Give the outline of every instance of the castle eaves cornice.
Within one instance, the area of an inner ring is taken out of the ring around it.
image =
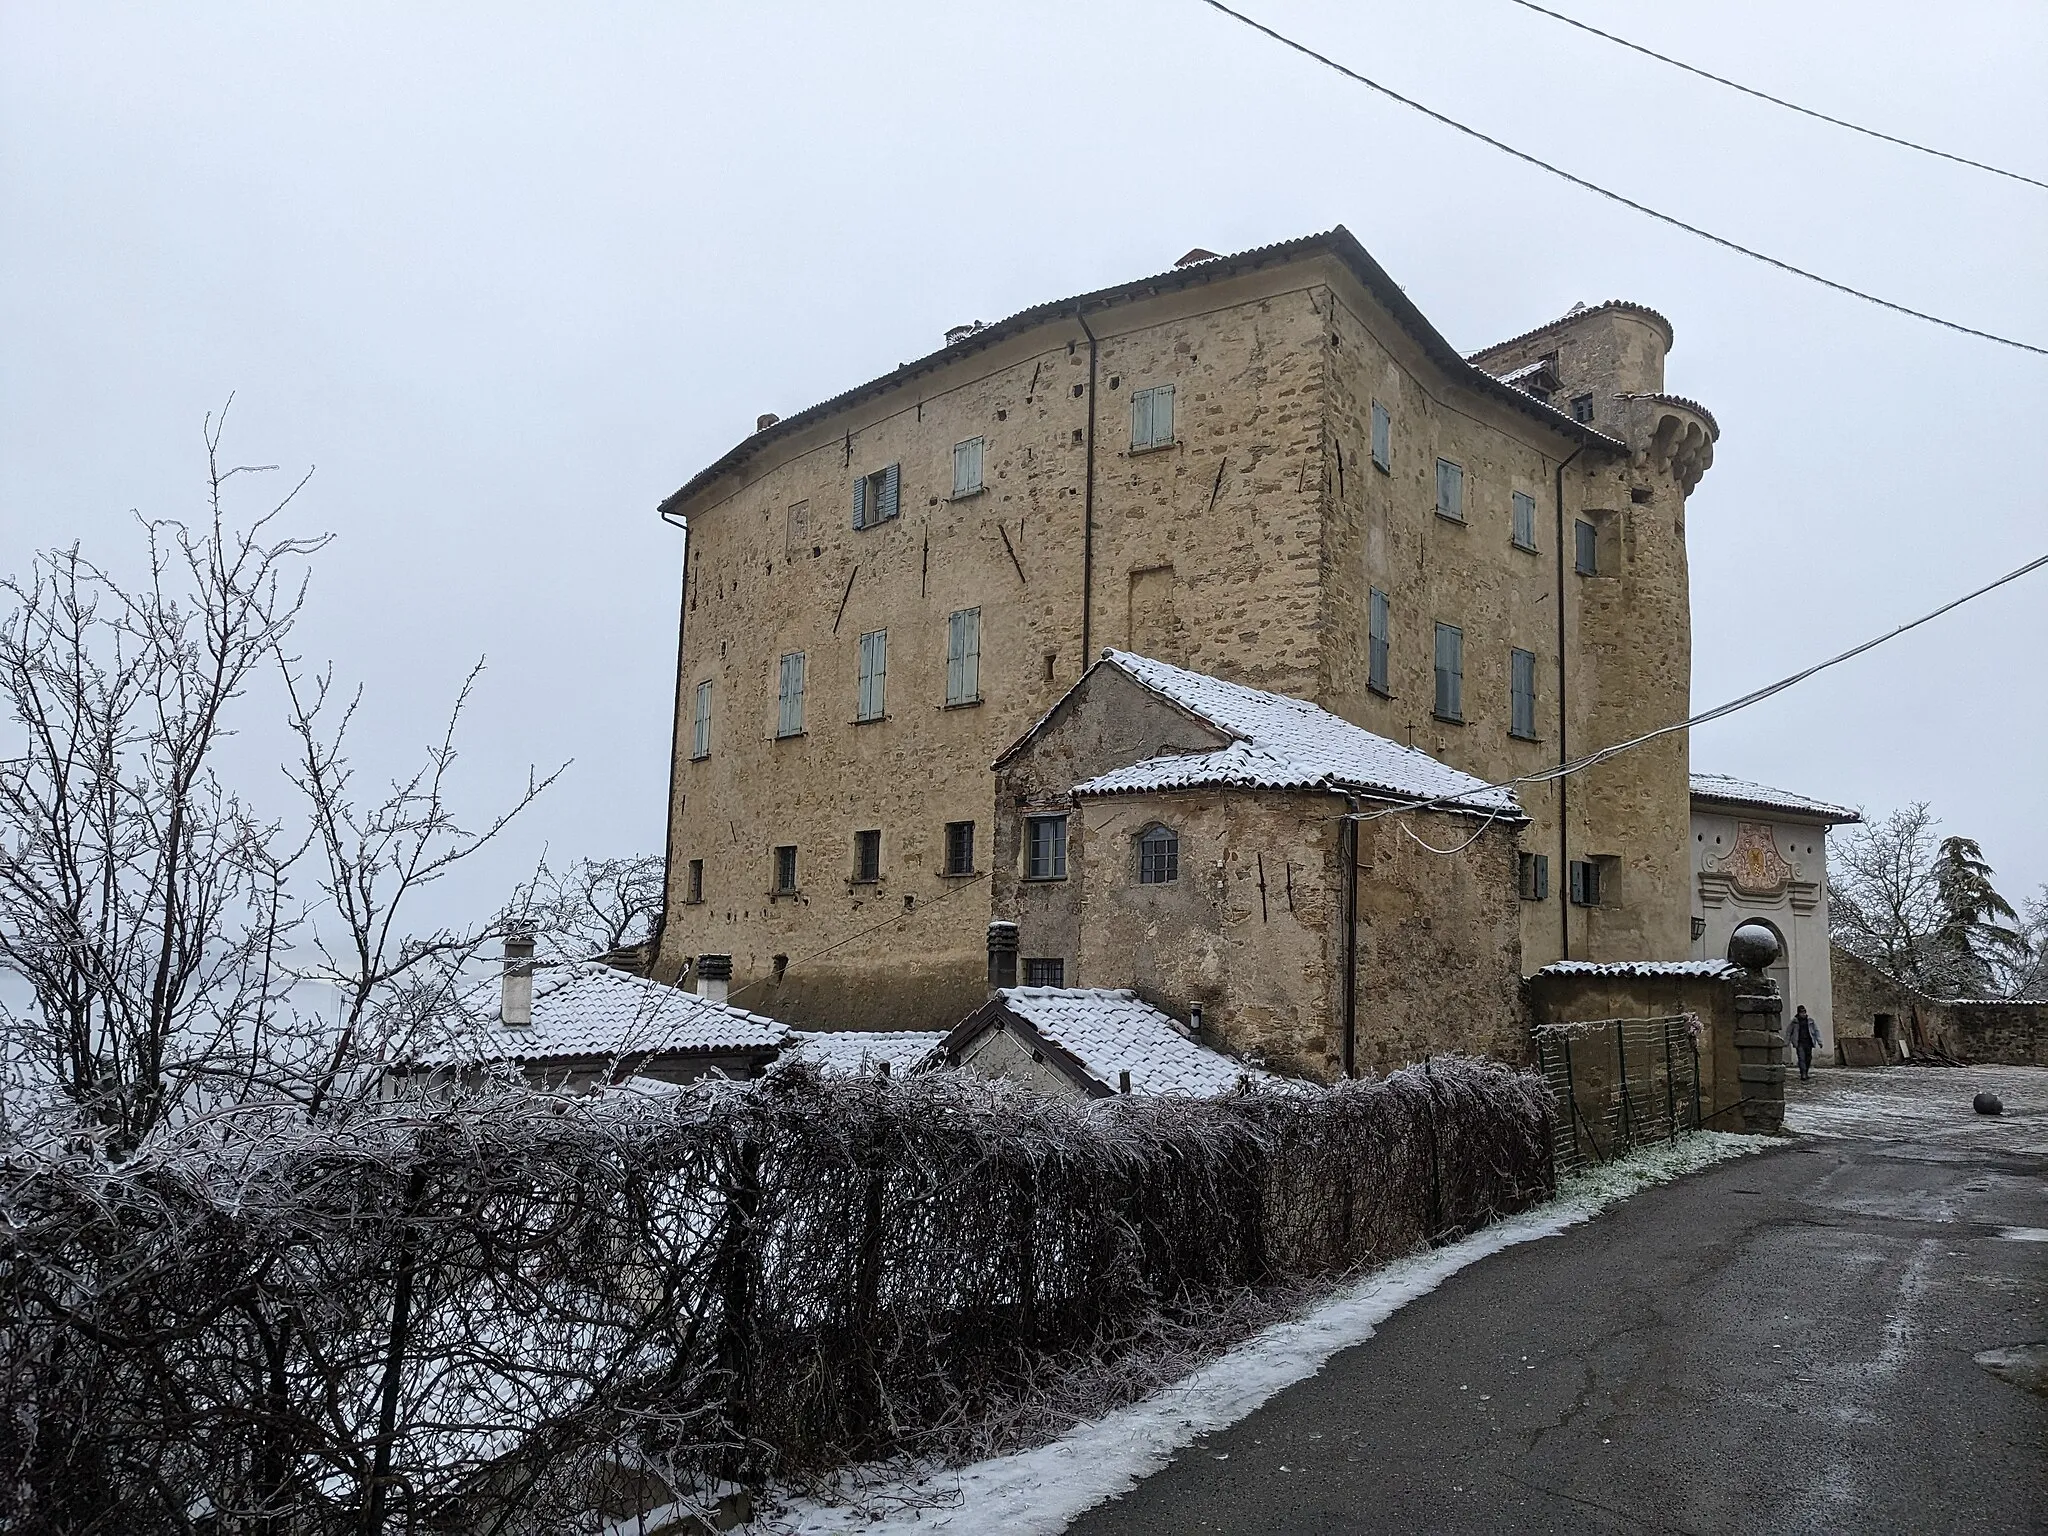
[[[1613,299],[1590,306],[1581,306],[1547,322],[1466,355],[1466,360],[1478,366],[1477,360],[1532,340],[1548,332],[1578,321],[1589,315],[1613,312],[1630,313],[1650,321],[1661,329],[1667,354],[1675,346],[1675,334],[1671,322],[1656,309],[1632,301]]]
[[[1408,335],[1449,376],[1586,447],[1626,454],[1628,445],[1509,385],[1458,353],[1344,225],[1331,230],[1210,259],[1099,290],[1035,305],[977,330],[959,340],[752,433],[662,501],[657,510],[665,516],[766,449],[838,413],[885,394],[939,368],[1040,326],[1121,304],[1198,287],[1230,277],[1327,254],[1338,259]],[[1618,305],[1654,316],[1640,305]]]

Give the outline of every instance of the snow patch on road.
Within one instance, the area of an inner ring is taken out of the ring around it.
[[[1335,1353],[1368,1341],[1388,1316],[1478,1260],[1519,1244],[1555,1235],[1590,1219],[1631,1194],[1726,1159],[1784,1144],[1776,1138],[1701,1132],[1593,1169],[1564,1182],[1556,1199],[1446,1246],[1399,1259],[1346,1287],[1299,1318],[1271,1326],[1167,1389],[1074,1429],[1048,1444],[971,1465],[866,1483],[855,1503],[840,1506],[800,1500],[748,1528],[781,1536],[929,1536],[933,1532],[1054,1536],[1085,1510],[1134,1488],[1200,1436],[1222,1429],[1249,1415],[1280,1390],[1315,1375]]]

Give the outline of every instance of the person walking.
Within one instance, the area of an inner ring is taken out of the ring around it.
[[[1789,1043],[1793,1046],[1797,1059],[1800,1081],[1809,1081],[1813,1055],[1820,1042],[1820,1034],[1817,1024],[1804,1005],[1799,1005],[1788,1028]]]

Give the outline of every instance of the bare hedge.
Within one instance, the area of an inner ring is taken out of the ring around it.
[[[412,1100],[311,1127],[281,1111],[247,1110],[161,1137],[126,1165],[17,1147],[5,1160],[0,1258],[0,1526],[85,1533],[567,1530],[577,1513],[821,1472],[854,1459],[938,1449],[1034,1381],[1114,1355],[1161,1320],[1196,1326],[1231,1294],[1356,1269],[1472,1229],[1547,1192],[1546,1091],[1534,1075],[1458,1057],[1375,1082],[1200,1101],[1128,1098],[1073,1105],[956,1074],[846,1080],[787,1065],[762,1082],[564,1100],[511,1090],[456,1101]]]

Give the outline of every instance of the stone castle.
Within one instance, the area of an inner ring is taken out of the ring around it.
[[[1655,311],[1623,301],[1587,307],[1467,358],[1453,348],[1351,234],[1341,229],[1232,256],[1195,252],[1167,272],[950,332],[944,348],[791,417],[772,419],[662,503],[687,522],[665,911],[654,970],[678,978],[702,952],[733,956],[732,995],[776,1018],[878,1028],[947,1027],[983,1001],[994,859],[1020,857],[990,767],[1111,647],[1300,700],[1492,783],[1515,778],[1684,718],[1690,698],[1685,499],[1711,461],[1717,427],[1703,407],[1663,391],[1672,327]],[[1691,844],[1686,739],[1679,733],[1563,781],[1523,783],[1514,853],[1520,962],[1687,957]]]

